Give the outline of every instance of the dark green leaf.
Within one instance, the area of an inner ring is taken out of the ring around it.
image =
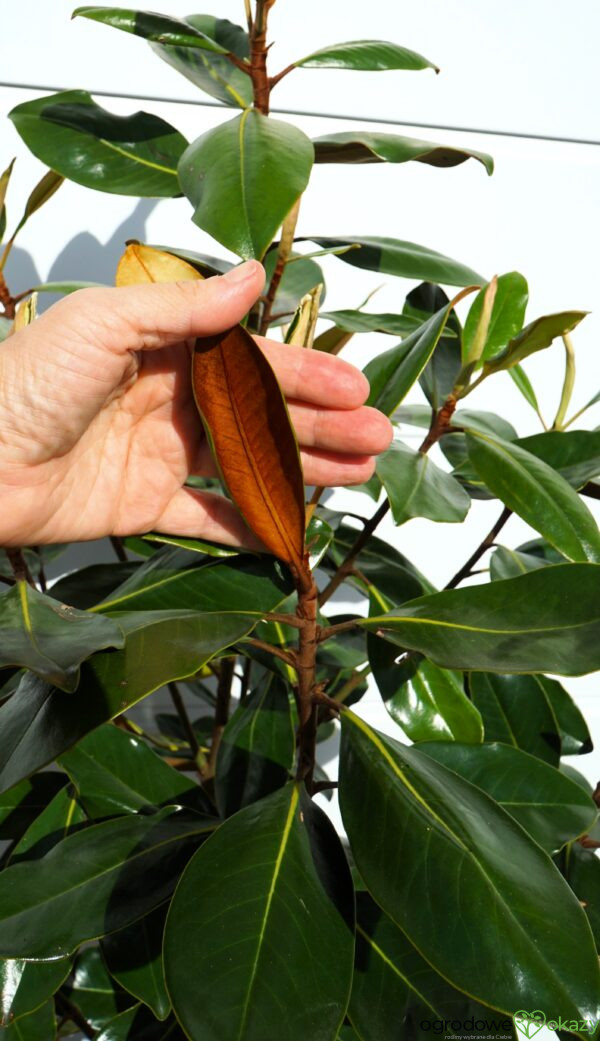
[[[37,1009],[50,998],[64,981],[70,970],[70,958],[66,958],[43,962],[38,962],[10,959],[0,960],[0,1027],[6,1026],[18,1019]],[[42,1041],[49,1041],[45,1036]]]
[[[507,370],[509,375],[522,395],[531,407],[539,414],[539,407],[536,395],[530,380],[522,366],[517,363]]]
[[[355,333],[377,332],[400,336],[406,336],[422,325],[417,319],[408,316],[386,313],[380,314],[372,314],[358,310],[339,310],[330,312],[320,312],[320,318],[333,322],[336,327],[345,331]]]
[[[515,577],[548,565],[550,562],[538,556],[502,546],[498,546],[494,551],[490,559],[490,577],[493,581],[506,579]]]
[[[90,817],[99,817],[138,811],[149,805],[158,806],[182,801],[187,804],[197,785],[167,764],[140,739],[107,723],[95,730],[59,759],[59,764],[69,775],[76,786],[82,803]]]
[[[553,767],[519,749],[504,744],[494,743],[477,746],[452,742],[427,742],[419,745],[419,749],[472,783],[485,792],[507,811],[541,847],[551,854],[555,853],[563,846],[589,830],[597,816],[597,810],[592,800],[577,784]]]
[[[550,346],[554,339],[572,331],[583,319],[588,312],[582,311],[567,311],[541,317],[529,324],[516,336],[509,341],[505,350],[486,361],[483,371],[489,373],[510,368],[532,354]]]
[[[2,1035],[3,1041],[48,1041],[56,1036],[56,1021],[53,1001],[49,1000],[34,1011],[24,1016],[7,1027],[2,1028]]]
[[[15,864],[27,860],[37,860],[46,854],[60,841],[73,832],[79,830],[86,821],[86,816],[78,802],[70,785],[66,784],[53,798],[19,840],[10,853],[9,864]]]
[[[0,649],[0,667],[14,666],[27,668],[66,691],[75,691],[78,682],[80,664],[98,650],[110,647],[120,648],[124,647],[124,636],[118,624],[112,619],[98,617],[57,602],[21,580],[0,597],[0,608],[4,626],[2,643]]]
[[[341,43],[322,48],[293,63],[298,67],[313,68],[332,68],[364,71],[409,70],[415,71],[427,68],[432,68],[439,73],[438,67],[421,55],[391,42],[378,40],[360,40]]]
[[[161,1022],[153,1017],[146,1007],[136,1005],[114,1017],[104,1028],[101,1033],[97,1036],[96,1041],[186,1041],[185,1036],[174,1019],[170,1019],[166,1022]]]
[[[65,777],[56,771],[36,773],[31,779],[23,780],[8,790],[4,790],[0,796],[0,840],[18,839],[49,803],[65,784]]]
[[[133,575],[139,566],[139,561],[129,561],[104,564],[93,564],[66,575],[53,584],[47,594],[53,598],[76,607],[82,610],[86,610],[94,606],[107,597]]]
[[[565,675],[580,675],[600,669],[600,602],[598,596],[600,566],[591,564],[563,564],[531,572],[514,579],[424,596],[383,616],[367,619],[362,623],[366,628],[382,632],[385,637],[405,648],[419,651],[442,667],[500,672],[549,672]]]
[[[511,441],[517,438],[517,432],[510,422],[495,413],[480,410],[458,409],[454,414],[451,420],[451,426],[502,438],[507,441]]]
[[[289,692],[284,683],[273,674],[268,674],[254,691],[240,704],[224,729],[217,758],[215,785],[215,793],[219,810],[222,816],[226,817],[278,789],[286,783],[294,761],[295,743]]]
[[[133,1004],[132,998],[113,981],[107,971],[98,946],[82,950],[75,959],[73,974],[63,992],[69,1001],[78,1008],[83,1016],[95,1030],[101,1030],[119,1012]]]
[[[600,951],[600,861],[593,851],[584,849],[577,844],[573,844],[567,855],[567,862],[566,877],[574,892],[583,905],[590,922],[597,947]]]
[[[170,1003],[166,990],[162,962],[162,944],[167,905],[162,905],[132,924],[104,938],[102,942],[102,952],[111,976],[129,993],[146,1004],[160,1021],[165,1020],[170,1011]]]
[[[339,803],[357,866],[374,898],[430,963],[449,982],[481,1001],[510,1014],[516,1009],[541,1006],[549,1016],[598,1019],[597,998],[600,976],[591,934],[580,905],[549,858],[489,796],[424,755],[379,734],[349,712],[343,712]],[[398,858],[398,837],[409,830],[410,836]],[[485,908],[485,928],[481,929],[481,908]]]
[[[484,361],[494,358],[522,329],[528,300],[528,285],[526,279],[518,272],[514,271],[498,277],[497,286],[488,329],[480,359]],[[467,358],[474,342],[482,312],[483,302],[487,288],[485,285],[473,302],[465,323],[463,338],[463,361]]]
[[[248,618],[226,613],[201,614],[190,611],[152,611],[120,616],[122,624],[128,626],[124,651],[97,654],[82,668],[81,695],[74,706],[73,695],[67,695],[33,676],[25,675],[18,690],[0,710],[0,725],[3,729],[4,741],[0,751],[0,790],[7,788],[63,753],[93,729],[122,712],[165,683],[193,675],[216,653],[238,640],[249,628]]]
[[[315,162],[322,163],[364,164],[382,162],[401,163],[413,160],[437,167],[455,167],[472,157],[482,163],[489,174],[493,173],[494,163],[492,157],[486,154],[474,151],[391,134],[367,131],[350,131],[324,135],[313,140],[315,151]]]
[[[7,219],[5,202],[8,185],[11,177],[15,161],[14,157],[0,176],[0,243],[5,235]]]
[[[239,69],[224,54],[187,47],[166,46],[152,42],[151,46],[155,53],[178,72],[214,98],[231,106],[246,108],[252,103],[252,82],[249,76]],[[194,14],[185,18],[184,22],[214,40],[226,50],[242,59],[249,58],[248,34],[243,28],[225,19],[217,18],[212,15]]]
[[[513,443],[493,438],[479,432],[471,431],[466,434],[469,458],[489,489],[524,520],[543,535],[553,546],[570,559],[577,561],[600,561],[600,533],[594,517],[569,484],[545,462]]]
[[[571,431],[548,431],[519,439],[516,443],[521,447],[543,461],[549,466],[561,474],[564,479],[576,489],[583,487],[588,481],[600,475],[600,431],[575,430]]]
[[[182,189],[194,207],[193,221],[223,245],[245,259],[262,257],[288,212],[307,185],[314,157],[312,144],[303,132],[290,124],[264,116],[255,109],[247,109],[242,115],[207,132],[193,142],[181,157],[178,170]]]
[[[364,369],[364,373],[369,381],[371,389],[368,404],[391,416],[420,375],[431,357],[439,341],[449,314],[450,304],[440,310],[398,345],[372,359]]]
[[[377,686],[389,713],[412,741],[440,741],[451,740],[477,743],[483,741],[483,726],[480,713],[465,694],[462,675],[436,666],[419,656],[409,655],[397,665],[398,651],[393,645],[369,632],[367,640],[370,666]],[[372,598],[372,610],[376,601]]]
[[[473,701],[483,717],[486,742],[502,742],[523,750],[557,767],[561,750],[561,740],[558,722],[548,692],[549,687],[557,683],[541,675],[513,675],[491,674],[473,672],[470,678],[470,690]]]
[[[495,1032],[509,1037],[513,1029],[511,1019],[503,1020],[500,1014],[477,1004],[455,989],[437,974],[412,945],[404,934],[376,904],[367,892],[358,892],[357,897],[357,942],[353,983],[349,1013],[362,1041],[398,1041],[398,1028],[402,1024],[410,1041],[423,1041],[438,1031],[438,1025],[450,1020],[465,1024],[470,1020],[484,1020],[487,1038]],[[483,1036],[480,1030],[475,1030],[474,1037]]]
[[[386,237],[362,236],[328,237],[306,236],[325,248],[356,244],[361,247],[339,254],[339,259],[356,267],[368,270],[378,271],[387,274],[457,286],[467,286],[479,284],[483,281],[482,277],[471,269],[431,249],[409,242]]]
[[[422,517],[441,522],[460,522],[464,519],[470,507],[470,497],[452,475],[439,468],[428,456],[409,447],[398,441],[394,441],[388,450],[378,458],[376,469],[388,495],[395,523],[399,525],[414,517]]]
[[[593,750],[593,744],[587,724],[581,712],[567,691],[556,681],[544,676],[535,677],[542,687],[553,712],[561,737],[561,756],[587,754]]]
[[[419,383],[431,407],[437,409],[441,407],[455,385],[461,366],[461,349],[462,329],[455,311],[450,309],[444,330],[434,352],[419,377]],[[449,298],[442,288],[430,282],[424,282],[408,293],[403,308],[403,314],[415,318],[423,323],[445,306],[450,306]]]
[[[359,563],[361,576],[352,576],[350,581],[363,592],[367,592],[362,576],[393,603],[400,603],[433,590],[432,586],[408,559],[392,546],[373,536],[359,554]],[[323,567],[329,571],[337,568],[356,540],[359,530],[342,523],[336,531],[335,538],[323,563]]]
[[[214,821],[170,807],[154,815],[129,816],[91,826],[62,840],[45,857],[6,868],[0,875],[0,954],[5,957],[41,958],[64,955],[86,940],[115,931],[132,922],[163,902],[170,894],[183,867],[199,841],[215,827]]]
[[[350,991],[353,951],[353,899],[350,875],[340,842],[327,818],[293,783],[227,820],[191,862],[178,887],[168,915],[164,951],[167,985],[178,1020],[190,1036],[202,1037],[204,1041],[262,1041],[275,1022],[280,1041],[331,1041],[343,1018]],[[285,994],[285,1015],[281,1007]]]
[[[151,41],[174,46],[206,50],[223,54],[228,50],[220,46],[215,40],[196,29],[188,22],[165,15],[122,8],[86,6],[74,10],[72,17],[80,16],[100,22]]]
[[[162,119],[144,112],[125,117],[115,115],[97,105],[87,91],[72,90],[25,102],[13,109],[9,116],[28,147],[36,157],[65,177],[87,187],[116,194],[157,197],[171,197],[181,194],[177,178],[177,164],[187,145],[186,139]]]

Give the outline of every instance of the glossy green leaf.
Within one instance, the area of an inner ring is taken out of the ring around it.
[[[0,597],[0,610],[3,622],[3,636],[0,648],[0,667],[14,666],[27,668],[66,691],[75,691],[79,678],[79,666],[96,651],[110,647],[120,648],[124,647],[124,636],[118,624],[112,619],[98,617],[57,602],[21,580]]]
[[[35,962],[18,959],[0,959],[0,1027],[4,1027],[37,1009],[52,996],[64,981],[69,972],[71,962],[68,957],[44,962]]]
[[[557,767],[561,750],[561,740],[558,722],[548,691],[549,686],[557,683],[541,675],[506,675],[474,672],[470,677],[470,692],[474,703],[482,714],[486,742],[501,742],[521,749]]]
[[[373,676],[388,712],[412,741],[462,741],[476,744],[483,740],[483,726],[480,713],[465,693],[462,674],[440,668],[417,655],[407,655],[399,664],[397,647],[369,632],[367,639],[369,661]],[[371,611],[377,608],[376,599],[371,597]]]
[[[454,387],[461,368],[461,350],[462,330],[460,322],[454,309],[450,309],[444,330],[434,352],[419,377],[419,383],[431,407],[435,409],[440,408]],[[430,282],[424,282],[408,293],[403,306],[403,314],[408,317],[413,317],[423,323],[445,306],[450,306],[450,299],[441,287]]]
[[[432,355],[442,335],[449,312],[449,305],[441,309],[398,345],[372,359],[363,370],[370,384],[369,405],[376,408],[390,416],[401,402],[419,377]]]
[[[165,1020],[171,1008],[166,989],[162,964],[162,944],[167,906],[162,905],[130,925],[104,938],[101,943],[103,956],[111,976],[129,993],[147,1005],[159,1020]]]
[[[551,854],[555,853],[563,846],[589,830],[597,816],[597,809],[591,798],[574,782],[551,766],[521,750],[504,744],[494,743],[477,746],[452,742],[427,742],[419,745],[419,749],[472,783],[485,792],[508,812],[541,847]]]
[[[411,562],[394,547],[373,536],[359,554],[360,576],[353,575],[348,580],[363,593],[368,592],[362,576],[379,590],[393,603],[400,603],[414,598],[432,590],[432,586]],[[359,531],[346,524],[341,524],[336,531],[335,538],[322,565],[328,572],[337,568],[356,540]]]
[[[54,771],[39,772],[29,779],[21,781],[14,786],[0,794],[0,840],[17,840],[46,807],[65,784],[64,776]]]
[[[600,951],[600,859],[593,851],[584,849],[575,843],[569,850],[567,856],[566,877],[570,885],[583,906],[588,917],[594,936],[597,947]]]
[[[298,307],[303,296],[310,292],[318,285],[322,285],[321,296],[321,303],[325,298],[325,276],[320,266],[314,260],[301,258],[299,254],[292,253],[293,262],[287,262],[273,303],[272,314],[275,316],[284,314],[285,318],[280,317],[275,319],[272,324],[277,325],[284,321],[288,322]],[[277,249],[270,249],[264,257],[263,265],[266,273],[266,282],[268,285],[275,269],[277,254]]]
[[[373,314],[357,310],[339,310],[329,312],[321,311],[319,317],[328,321],[333,322],[336,327],[344,331],[355,333],[378,332],[398,336],[406,336],[417,329],[421,323],[416,319],[409,316],[385,313],[381,314]]]
[[[78,802],[71,785],[65,784],[28,828],[10,852],[9,863],[14,864],[27,860],[36,860],[48,853],[54,846],[68,835],[80,829],[87,821],[86,815]]]
[[[65,575],[52,585],[47,594],[54,599],[73,605],[83,611],[93,607],[105,598],[128,579],[139,568],[139,562],[135,561],[117,562],[102,564],[93,564]]]
[[[282,787],[288,778],[294,761],[295,739],[289,692],[285,684],[275,675],[269,674],[238,707],[224,729],[217,758],[215,782],[215,794],[220,814],[225,817]]]
[[[215,40],[201,32],[185,21],[166,15],[122,8],[90,6],[82,6],[74,10],[72,17],[81,16],[108,25],[151,41],[180,47],[195,48],[226,54],[226,48],[221,47]]]
[[[484,373],[490,373],[510,368],[535,352],[549,347],[556,338],[570,332],[581,322],[588,312],[582,311],[567,311],[541,317],[530,323],[516,336],[509,341],[505,350],[486,361],[483,368]]]
[[[185,1036],[173,1018],[163,1023],[154,1018],[147,1008],[137,1005],[114,1017],[111,1021],[107,1023],[101,1033],[97,1036],[96,1041],[186,1041]]]
[[[541,687],[553,713],[560,734],[561,742],[560,748],[562,756],[588,754],[594,747],[587,724],[580,710],[573,699],[560,683],[545,676],[535,677]]]
[[[439,73],[437,66],[419,54],[393,43],[379,40],[359,40],[341,43],[322,48],[294,63],[297,67],[346,69],[364,71],[409,70],[415,71],[427,68],[432,68]]]
[[[509,375],[522,395],[531,407],[539,414],[539,406],[535,392],[530,380],[522,366],[517,363],[508,369]]]
[[[133,1004],[133,999],[109,976],[100,951],[96,945],[81,950],[74,961],[73,973],[63,991],[67,1000],[80,1010],[81,1015],[98,1032],[120,1012]]]
[[[600,602],[598,596],[600,566],[591,564],[564,564],[541,569],[513,579],[423,596],[385,615],[367,619],[361,625],[381,633],[388,639],[406,649],[418,650],[437,664],[447,668],[523,673],[547,671],[561,675],[580,675],[600,669]]]
[[[180,159],[178,170],[182,189],[194,207],[193,221],[223,245],[245,259],[262,257],[288,212],[307,185],[314,157],[312,144],[303,132],[290,124],[264,116],[256,109],[247,109],[243,114],[205,133],[191,144]]]
[[[471,502],[470,497],[453,476],[440,468],[426,455],[413,449],[399,441],[395,440],[387,451],[378,457],[376,471],[386,490],[390,503],[395,523],[399,525],[414,517],[421,517],[440,522],[461,522],[468,512]]]
[[[413,160],[437,167],[454,167],[473,157],[482,163],[489,174],[493,173],[494,163],[492,157],[486,154],[474,151],[386,133],[356,130],[345,132],[328,134],[314,139],[315,161],[321,163],[363,164],[384,162],[401,163]]]
[[[380,906],[392,918],[431,965],[453,985],[504,1012],[540,1006],[549,1014],[597,1020],[600,976],[591,933],[579,903],[547,855],[523,831],[510,816],[481,791],[417,750],[400,744],[371,729],[350,711],[342,717],[342,746],[340,768],[340,802],[344,822],[358,870]],[[409,830],[410,836],[398,858],[398,837]],[[481,928],[482,907],[485,911],[485,928]]]
[[[494,581],[517,577],[528,572],[548,565],[549,562],[538,556],[502,546],[497,546],[490,559],[490,578]]]
[[[66,955],[84,941],[117,930],[139,918],[169,897],[180,872],[199,842],[216,827],[213,820],[170,807],[154,815],[130,816],[93,825],[62,840],[42,859],[8,867],[0,875],[0,956],[43,958]]]
[[[330,237],[308,236],[324,248],[355,244],[361,247],[340,254],[338,259],[360,268],[408,278],[431,281],[454,286],[468,286],[481,283],[484,279],[473,270],[431,249],[409,242],[386,237],[362,236]]]
[[[230,106],[245,108],[252,104],[252,83],[250,77],[234,65],[225,54],[193,48],[164,45],[159,43],[151,43],[151,47],[157,55],[178,72],[212,97]],[[182,20],[188,25],[213,40],[228,52],[243,60],[249,57],[248,33],[241,27],[227,20],[204,14],[193,14]]]
[[[54,1002],[50,999],[34,1011],[22,1017],[12,1024],[1,1029],[2,1041],[48,1041],[56,1036],[56,1020],[54,1008]]]
[[[416,1041],[424,1041],[445,1022],[457,1021],[464,1024],[471,1020],[482,1020],[487,1038],[499,1034],[509,1038],[513,1030],[512,1020],[477,1004],[455,989],[435,972],[397,926],[376,904],[367,892],[358,892],[357,897],[357,939],[354,975],[349,1015],[357,1030],[361,1041],[397,1041],[399,1024],[406,1024],[407,1036]],[[472,1036],[482,1037],[481,1027]]]
[[[553,546],[571,560],[600,562],[600,533],[593,515],[566,481],[546,463],[517,445],[470,430],[467,434],[467,444],[470,460],[489,489],[511,509],[547,539]]]
[[[173,898],[166,925],[164,956],[167,985],[177,1017],[189,1036],[203,1037],[203,1041],[262,1041],[275,1022],[280,1041],[328,1041],[337,1034],[349,998],[353,953],[353,898],[350,874],[340,842],[326,816],[292,783],[255,805],[247,807],[225,822],[190,862]],[[285,994],[285,1014],[281,1005]]]
[[[271,611],[291,593],[293,586],[287,573],[279,563],[268,556],[239,555],[221,560],[176,548],[165,547],[142,564],[131,577],[95,608],[102,613],[120,611],[175,611],[183,609],[207,612],[250,612]]]
[[[140,739],[108,723],[96,729],[60,758],[59,765],[66,771],[77,788],[81,802],[90,817],[99,817],[138,811],[150,805],[158,806],[182,801],[189,805],[188,798],[198,786],[194,782],[168,765]]]
[[[126,117],[116,115],[98,106],[87,91],[72,90],[21,103],[8,114],[28,148],[38,158],[63,176],[84,186],[115,194],[156,197],[171,197],[181,194],[177,177],[177,164],[187,145],[186,139],[170,125],[158,117],[142,112]]]
[[[83,668],[80,690],[86,694],[77,700],[77,712],[73,710],[73,695],[67,695],[33,676],[24,676],[18,690],[0,710],[0,726],[5,727],[6,742],[0,750],[0,789],[10,786],[63,753],[93,729],[113,718],[165,683],[194,675],[215,654],[237,640],[248,631],[248,619],[232,614],[199,614],[189,611],[156,612],[137,612],[131,616],[120,616],[123,625],[127,624],[127,640],[123,651],[98,654]]]
[[[518,272],[514,271],[498,277],[496,293],[494,300],[488,329],[480,359],[484,361],[494,358],[522,329],[528,300],[528,285],[526,279]],[[488,286],[484,286],[475,299],[466,318],[463,337],[463,360],[466,360],[473,345],[482,312],[483,300]]]
[[[543,461],[562,476],[573,487],[578,489],[600,474],[600,431],[575,430],[571,431],[548,431],[519,439],[516,444]]]

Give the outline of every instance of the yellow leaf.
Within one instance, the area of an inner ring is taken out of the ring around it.
[[[119,287],[154,282],[158,283],[197,280],[202,280],[203,276],[191,265],[173,254],[138,243],[133,243],[128,245],[118,264],[115,283]]]

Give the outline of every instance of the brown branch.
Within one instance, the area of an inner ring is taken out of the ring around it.
[[[169,682],[167,685],[170,695],[190,747],[195,762],[201,750],[196,735],[189,717],[181,694],[175,682]]]
[[[58,1008],[59,1014],[67,1018],[73,1022],[90,1041],[92,1041],[97,1036],[97,1032],[85,1018],[78,1008],[60,991],[56,993],[55,998]]]
[[[235,673],[236,655],[224,657],[221,661],[221,666],[217,689],[217,699],[209,758],[203,773],[203,780],[205,781],[215,776],[217,757],[224,729],[228,721],[232,685]]]
[[[15,299],[13,298],[7,285],[2,271],[0,269],[0,302],[4,309],[4,317],[10,319],[14,319],[16,311],[15,303]]]
[[[497,536],[508,520],[512,513],[508,507],[504,507],[498,519],[471,556],[450,580],[444,588],[449,589],[455,588],[462,580],[470,575],[473,567],[483,555],[493,544]]]
[[[14,577],[16,582],[21,581],[27,582],[31,587],[36,588],[33,578],[26,562],[21,548],[11,547],[5,549],[7,557],[12,569]]]
[[[247,639],[245,642],[258,649],[263,650],[285,662],[288,665],[295,668],[296,664],[296,656],[294,652],[290,651],[285,651],[280,648],[265,641],[253,637]]]
[[[235,67],[250,77],[252,77],[252,72],[250,64],[242,59],[232,52],[228,52],[225,56]]]
[[[295,583],[298,593],[297,616],[304,622],[299,632],[299,642],[295,665],[298,679],[297,702],[299,720],[297,780],[305,782],[308,792],[312,792],[316,742],[318,707],[314,699],[316,670],[317,634],[317,603],[318,591],[308,564],[303,570],[294,574]]]
[[[390,499],[386,499],[366,524],[327,585],[320,594],[318,602],[320,607],[326,602],[353,571],[355,560],[369,540],[380,523],[390,510]],[[456,400],[451,394],[432,418],[430,428],[418,450],[425,455],[431,448],[449,428],[451,419],[457,404]]]
[[[264,300],[264,305],[260,325],[260,334],[265,335],[272,319],[272,310],[277,291],[284,273],[286,265],[292,250],[300,204],[300,196],[285,218],[282,228],[281,238],[278,245],[276,263]]]
[[[358,626],[360,619],[353,619],[332,626],[320,628],[318,635],[318,642],[321,643],[343,632],[350,631]]]
[[[303,622],[295,615],[276,612],[267,612],[261,616],[266,621],[278,622],[298,629],[302,628]]]
[[[269,79],[270,88],[271,90],[286,76],[296,68],[296,63],[291,63],[274,76]]]
[[[253,86],[254,107],[264,115],[268,115],[270,99],[270,85],[266,63],[268,48],[266,43],[268,12],[275,0],[256,0],[256,15],[250,36],[250,70]]]
[[[123,545],[123,541],[120,537],[114,536],[110,536],[110,542],[117,558],[121,562],[127,562],[128,560],[127,554]]]

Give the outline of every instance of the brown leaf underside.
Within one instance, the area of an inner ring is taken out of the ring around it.
[[[271,367],[249,333],[240,325],[220,334],[197,340],[192,361],[192,381],[196,403],[204,423],[216,461],[228,490],[252,531],[259,537],[273,554],[299,571],[303,570],[305,521],[304,484],[298,448],[282,392]]]

